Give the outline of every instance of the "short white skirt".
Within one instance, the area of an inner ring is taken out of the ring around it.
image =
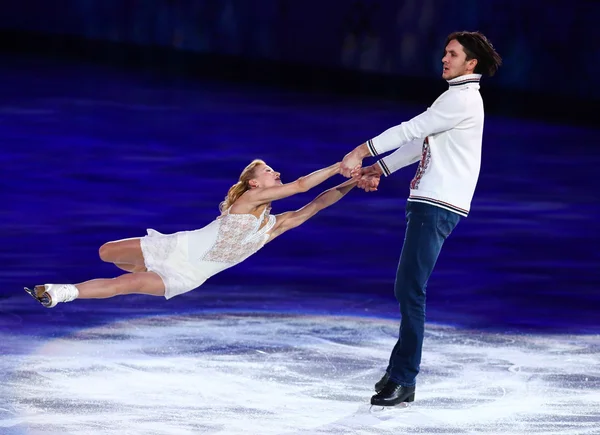
[[[226,263],[202,261],[202,256],[215,242],[218,230],[218,222],[214,222],[199,230],[189,231],[183,231],[171,234],[162,234],[152,229],[147,230],[148,235],[141,238],[141,248],[147,270],[159,274],[165,286],[165,298],[168,299],[195,289],[200,286],[210,277],[232,265]]]

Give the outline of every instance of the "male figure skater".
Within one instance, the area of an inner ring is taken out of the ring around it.
[[[482,75],[492,76],[501,64],[501,58],[484,35],[478,32],[463,31],[450,34],[447,38],[444,51],[442,76],[450,87],[423,113],[386,131],[356,148],[345,156],[341,166],[341,175],[358,178],[358,186],[367,191],[377,190],[381,174],[388,176],[402,167],[420,161],[416,173],[410,184],[410,193],[406,207],[406,231],[395,282],[395,295],[400,305],[401,319],[399,338],[391,353],[389,364],[383,377],[375,386],[376,393],[371,399],[371,405],[390,406],[414,401],[416,380],[420,367],[425,318],[425,294],[426,286],[444,242],[461,219],[468,215],[480,170],[484,113],[483,103],[479,91],[479,83]],[[382,154],[395,149],[396,151],[369,167],[361,168],[363,158]]]

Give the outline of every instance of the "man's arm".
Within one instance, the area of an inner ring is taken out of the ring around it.
[[[285,232],[302,224],[312,217],[320,211],[332,205],[337,202],[356,186],[357,182],[353,179],[323,192],[307,205],[296,211],[287,212],[276,216],[277,220],[276,224],[270,234],[269,242]]]
[[[422,154],[422,149],[421,140],[415,140],[404,145],[391,154],[371,165],[352,172],[353,179],[357,180],[357,186],[367,192],[376,191],[379,184],[381,175],[387,176],[401,168],[409,165],[419,160]]]
[[[404,167],[416,162],[420,159],[422,154],[423,141],[421,138],[413,141],[406,143],[391,154],[379,160],[377,163],[385,176],[389,176],[394,172]]]
[[[357,147],[345,156],[341,166],[341,174],[348,177],[353,169],[360,168],[365,157],[378,155],[395,149],[416,140],[423,140],[429,135],[452,129],[466,118],[466,98],[461,92],[447,91],[436,100],[433,105],[424,112],[408,121],[404,122],[385,131],[381,134]]]
[[[370,155],[375,156],[395,149],[414,140],[424,140],[427,136],[449,130],[455,127],[466,118],[467,111],[465,94],[458,91],[447,91],[439,97],[433,105],[424,112],[408,121],[404,122],[385,131],[381,134],[367,142],[367,148]]]

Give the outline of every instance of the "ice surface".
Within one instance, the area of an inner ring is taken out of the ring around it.
[[[416,400],[410,407],[381,411],[369,408],[373,384],[382,374],[397,331],[396,321],[353,317],[251,314],[196,314],[130,319],[81,330],[70,335],[48,340],[32,337],[40,342],[31,353],[10,352],[10,337],[2,337],[7,351],[1,360],[0,433],[8,435],[35,434],[243,434],[387,434],[410,433],[504,434],[600,434],[600,362],[598,337],[514,335],[475,332],[428,324],[422,368],[418,381]]]

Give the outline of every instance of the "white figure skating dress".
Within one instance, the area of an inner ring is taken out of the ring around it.
[[[276,223],[276,219],[266,208],[258,219],[252,214],[230,214],[229,210],[204,228],[191,231],[184,231],[165,235],[149,228],[147,236],[141,238],[141,248],[147,270],[157,273],[163,280],[165,287],[165,298],[169,299],[197,288],[210,277],[241,262],[262,248],[269,238],[269,233]],[[268,222],[260,228],[266,218]]]

